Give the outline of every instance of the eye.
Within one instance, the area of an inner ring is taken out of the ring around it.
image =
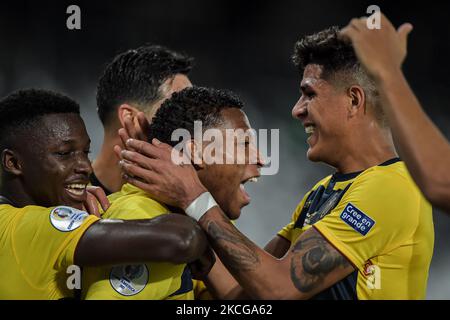
[[[55,153],[57,154],[56,155],[63,157],[68,156],[71,154],[71,151],[59,151]]]

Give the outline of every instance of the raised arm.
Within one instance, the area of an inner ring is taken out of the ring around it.
[[[413,178],[426,197],[433,205],[450,212],[450,172],[447,167],[450,162],[450,145],[444,136],[428,117],[408,84],[401,70],[401,66],[406,56],[407,48],[407,35],[412,29],[411,24],[404,24],[396,31],[387,18],[383,15],[381,21],[381,29],[368,30],[365,19],[354,19],[342,30],[341,34],[352,41],[356,53],[363,66],[374,79],[381,98],[381,104],[387,116],[392,131],[395,144],[401,157],[405,162]]]
[[[80,240],[75,251],[75,264],[82,266],[91,266],[125,264],[145,262],[170,262],[176,264],[189,263],[197,259],[206,251],[207,241],[205,234],[194,220],[188,217],[177,214],[166,214],[152,219],[140,220],[100,220],[89,227]]]

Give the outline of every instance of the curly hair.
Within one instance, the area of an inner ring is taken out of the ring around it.
[[[121,53],[114,58],[106,67],[98,82],[97,91],[97,109],[100,120],[105,125],[119,105],[125,102],[134,103],[141,106],[145,106],[151,104],[160,98],[159,87],[168,79],[177,74],[183,74],[187,75],[193,67],[193,58],[158,45],[147,45]]]
[[[67,96],[51,91],[39,89],[28,89],[16,91],[12,93],[0,100],[0,146],[3,148],[8,144],[12,137],[16,136],[20,131],[32,125],[42,117],[51,114],[62,114],[67,113],[80,114],[80,108],[79,104]]]
[[[321,77],[333,83],[337,86],[349,86],[353,84],[358,84],[364,89],[367,99],[374,111],[378,121],[383,126],[387,125],[386,119],[383,111],[378,104],[379,95],[374,82],[368,75],[360,63],[350,42],[344,40],[339,37],[340,28],[336,26],[334,26],[314,34],[305,36],[296,42],[292,59],[301,75],[308,64],[317,64],[322,66],[322,73]]]
[[[156,138],[161,141],[174,146],[179,142],[177,141],[172,141],[172,133],[177,129],[187,129],[192,136],[194,136],[194,121],[201,121],[203,130],[217,126],[223,122],[221,111],[231,108],[243,109],[243,103],[236,95],[229,91],[200,87],[191,87],[175,93],[170,98],[165,101],[156,113],[150,126],[149,140]]]

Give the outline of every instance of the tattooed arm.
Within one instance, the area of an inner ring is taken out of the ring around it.
[[[349,275],[355,270],[346,259],[335,249],[313,228],[306,231],[301,235],[290,251],[282,258],[278,259],[260,248],[237,230],[219,207],[215,206],[208,211],[198,222],[207,234],[210,243],[222,262],[249,296],[259,299],[308,299]],[[123,158],[132,163],[122,162],[122,168],[126,174],[126,181],[144,190],[160,201],[185,209],[201,194],[206,191],[199,179],[194,168],[190,165],[175,165],[171,160],[171,147],[155,140],[150,144],[142,141],[130,140],[125,144],[132,149],[141,151],[138,153],[129,150],[122,153]]]
[[[354,267],[316,230],[312,228],[302,234],[297,241],[284,257],[280,259],[274,257],[254,244],[234,227],[219,208],[215,207],[205,214],[199,222],[202,227],[207,233],[211,244],[223,263],[239,283],[248,295],[257,299],[308,299],[349,275],[354,271]]]
[[[239,284],[222,263],[219,258],[216,258],[216,262],[211,270],[204,280],[209,292],[217,299],[225,300],[248,299],[249,295],[245,293],[244,289]],[[276,258],[281,258],[288,252],[291,242],[284,238],[278,235],[277,235],[265,246],[264,250]]]

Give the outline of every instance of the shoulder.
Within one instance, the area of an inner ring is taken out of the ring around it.
[[[124,186],[121,191],[110,196],[111,205],[109,209],[103,214],[103,218],[114,219],[124,219],[128,220],[133,219],[146,219],[153,218],[162,214],[169,213],[169,209],[161,203],[151,198],[143,191],[136,188],[128,188]]]

